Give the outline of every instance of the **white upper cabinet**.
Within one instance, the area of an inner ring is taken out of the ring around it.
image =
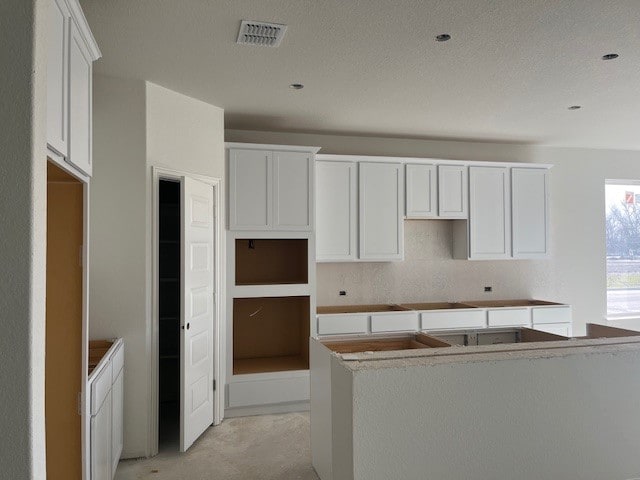
[[[67,101],[68,97],[68,74],[67,63],[69,44],[69,28],[70,16],[64,0],[52,0],[49,13],[49,28],[47,68],[47,140],[48,146],[60,155],[66,157],[68,153],[67,145],[68,117]]]
[[[469,259],[505,259],[511,257],[511,230],[510,181],[508,168],[494,167],[469,167],[470,210],[469,215]]]
[[[291,147],[282,148],[277,146],[241,144],[228,144],[229,154],[229,230],[309,231],[313,228],[313,181],[315,152],[319,149],[313,147],[301,147],[295,150]]]
[[[511,174],[512,184],[512,224],[513,258],[543,258],[548,256],[548,233],[549,229],[548,208],[548,170],[537,168],[512,168]]]
[[[316,169],[316,261],[351,261],[357,259],[356,244],[357,213],[356,209],[357,197],[357,164],[353,162],[337,162],[317,161]]]
[[[69,66],[69,154],[68,161],[86,174],[91,175],[92,169],[92,62],[87,48],[76,24],[72,22],[70,29]]]
[[[409,218],[434,218],[438,216],[437,199],[437,169],[435,165],[413,164],[407,164],[405,167],[405,191],[406,195],[405,208],[406,208],[405,215]]]
[[[467,218],[468,214],[468,187],[467,166],[460,165],[438,165],[438,213],[441,218],[448,218],[452,219],[459,218]]]
[[[272,152],[260,150],[231,149],[229,154],[230,214],[230,230],[269,230],[272,224],[272,161]]]
[[[403,256],[403,164],[360,162],[359,167],[359,258],[363,260],[380,261],[401,260]]]
[[[101,55],[77,0],[50,0],[47,72],[47,143],[50,157],[60,162],[68,162],[82,173],[89,176],[92,174],[92,65]]]
[[[274,215],[274,222],[273,229],[278,230],[312,230],[312,202],[313,198],[311,194],[313,190],[313,155],[307,152],[273,152],[274,185],[273,207]]]

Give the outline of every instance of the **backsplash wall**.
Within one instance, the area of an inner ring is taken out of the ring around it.
[[[519,260],[473,261],[452,259],[452,231],[453,221],[433,220],[405,220],[405,259],[401,262],[369,263],[318,263],[317,268],[317,303],[321,306],[329,305],[385,303],[533,298],[562,301],[554,293],[562,290],[556,282],[550,260]],[[492,292],[484,293],[484,286],[492,286]],[[339,296],[339,290],[346,290],[347,296]]]

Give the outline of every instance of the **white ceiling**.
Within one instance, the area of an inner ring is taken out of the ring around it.
[[[170,0],[80,0],[104,57],[95,65],[98,73],[147,80],[226,109],[226,128],[284,131],[301,131],[430,138],[453,138],[640,150],[640,0]],[[288,30],[280,48],[251,47],[234,43],[242,19],[288,24]],[[450,33],[452,40],[440,44],[433,39],[439,33]],[[602,61],[602,54],[619,53],[617,60]],[[306,88],[296,92],[287,86],[298,81]],[[578,104],[584,108],[571,112],[566,107]]]

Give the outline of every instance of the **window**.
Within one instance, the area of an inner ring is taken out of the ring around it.
[[[625,317],[640,317],[640,182],[624,181],[607,181],[605,188],[606,218],[606,261],[607,283],[607,314],[608,318]]]

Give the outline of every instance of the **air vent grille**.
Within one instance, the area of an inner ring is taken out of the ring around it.
[[[262,22],[248,21],[244,20],[241,24],[237,39],[237,44],[253,45],[260,46],[275,47],[279,46],[286,31],[287,27],[286,25]]]

